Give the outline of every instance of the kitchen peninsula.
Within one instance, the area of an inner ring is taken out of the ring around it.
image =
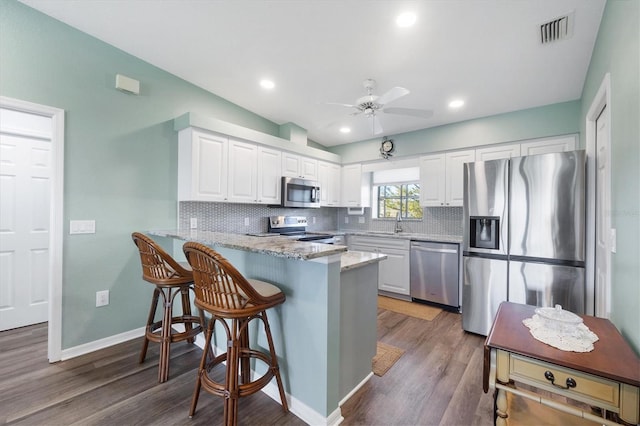
[[[183,259],[182,246],[185,241],[196,241],[207,245],[224,255],[244,276],[274,283],[286,294],[287,301],[269,312],[269,318],[280,365],[284,385],[292,412],[309,424],[337,424],[342,420],[340,404],[372,376],[371,361],[376,352],[376,339],[378,262],[385,259],[386,255],[372,253],[348,252],[345,246],[296,241],[279,235],[263,237],[196,230],[172,230],[168,231],[148,231],[150,235],[178,258]],[[278,402],[277,387],[272,382],[264,391]],[[252,343],[266,348],[265,335],[258,335]]]

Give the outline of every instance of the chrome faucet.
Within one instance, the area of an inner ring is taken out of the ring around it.
[[[399,212],[397,212],[396,216],[396,220],[394,232],[397,233],[404,231],[400,225],[401,220],[402,222],[401,213]]]

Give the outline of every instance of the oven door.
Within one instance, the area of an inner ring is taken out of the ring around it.
[[[287,177],[282,177],[282,195],[281,199],[283,208],[284,207],[320,208],[320,189],[316,181]]]

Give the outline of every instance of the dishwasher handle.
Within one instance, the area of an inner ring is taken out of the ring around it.
[[[439,253],[443,253],[458,254],[458,250],[456,249],[439,249],[426,247],[422,246],[412,245],[410,250],[417,251],[432,252]]]

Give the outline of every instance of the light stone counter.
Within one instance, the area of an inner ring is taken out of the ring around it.
[[[384,260],[387,258],[387,254],[374,253],[355,251],[348,251],[342,254],[341,261],[341,272],[348,270],[357,268]]]
[[[186,241],[195,241],[215,248],[216,246],[258,253],[291,259],[309,260],[339,254],[347,251],[347,246],[315,243],[311,242],[301,242],[285,237],[277,235],[263,237],[198,230],[152,230],[147,233],[154,236],[174,238]]]
[[[449,243],[462,243],[463,237],[459,236],[429,234],[405,232],[401,232],[397,233],[385,231],[350,230],[342,230],[343,234],[349,235],[368,236],[410,240]]]

